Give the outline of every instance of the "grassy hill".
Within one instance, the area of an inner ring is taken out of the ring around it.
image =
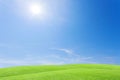
[[[17,67],[5,68],[1,68],[0,71],[0,80],[120,80],[120,66],[114,65],[108,65],[92,64],[73,64],[75,65],[70,65],[48,66],[25,66]]]

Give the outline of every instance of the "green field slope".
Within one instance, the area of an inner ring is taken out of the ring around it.
[[[0,71],[0,80],[120,80],[120,66],[110,65],[91,64],[73,64],[75,65],[70,65],[48,66],[25,66],[19,67],[5,68],[1,68]]]

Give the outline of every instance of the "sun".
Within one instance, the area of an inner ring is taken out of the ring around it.
[[[44,9],[42,5],[35,3],[29,5],[29,10],[32,15],[40,15],[44,13]]]

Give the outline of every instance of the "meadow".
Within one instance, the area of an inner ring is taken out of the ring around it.
[[[98,64],[71,64],[67,65],[51,65],[47,66],[49,65],[43,66],[21,66],[5,68],[0,68],[0,80],[120,80],[120,66],[118,65],[114,65]]]

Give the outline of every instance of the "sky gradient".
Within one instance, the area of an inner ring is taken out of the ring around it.
[[[20,65],[25,65],[54,64],[60,64],[81,63],[89,63],[112,64],[120,64],[120,1],[118,0],[0,0],[0,67],[4,67]],[[28,10],[28,7],[27,9],[29,3],[40,3],[42,6],[44,3],[44,8],[46,11],[46,13],[42,15],[36,16],[32,16]]]

